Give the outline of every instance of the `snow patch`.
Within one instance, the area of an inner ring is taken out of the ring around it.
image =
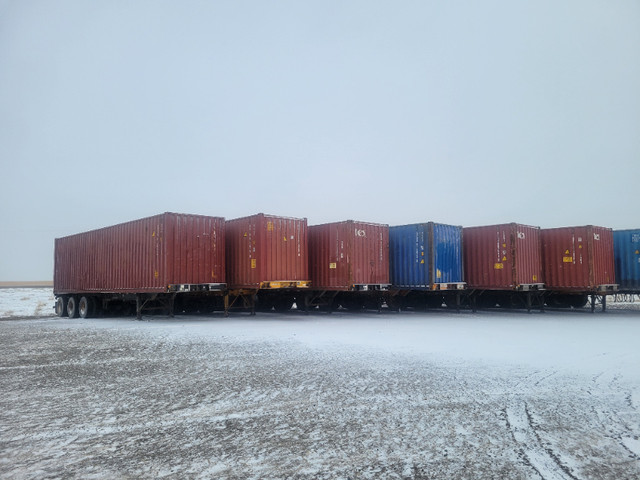
[[[0,288],[0,318],[29,317],[42,317],[54,315],[53,309],[54,303],[53,288]]]
[[[622,437],[622,441],[626,447],[627,448],[635,455],[637,459],[640,459],[640,439],[636,437],[637,438]]]

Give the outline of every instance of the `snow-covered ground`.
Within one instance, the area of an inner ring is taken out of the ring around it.
[[[0,288],[0,319],[9,318],[43,316],[50,316],[54,314],[53,308],[54,302],[54,297],[52,288]]]
[[[50,318],[15,319],[0,322],[0,478],[344,478],[502,478],[543,479],[640,478],[640,311],[612,308],[604,314],[581,311],[535,313],[503,312],[448,312],[364,314],[275,314],[169,318],[159,317],[77,320]]]

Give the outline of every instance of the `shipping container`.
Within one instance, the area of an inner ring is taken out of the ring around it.
[[[640,293],[640,229],[634,229],[630,230],[613,230],[614,248],[614,254],[616,282],[619,286],[619,291],[631,293]]]
[[[386,225],[349,220],[309,227],[309,248],[310,270],[313,291],[304,297],[304,308],[317,306],[331,310],[340,306],[352,310],[359,310],[365,308],[376,308],[380,310],[384,302],[383,292],[387,292],[389,285],[389,227]]]
[[[429,222],[423,223],[390,227],[390,279],[391,285],[386,301],[389,308],[395,310],[410,308],[421,310],[440,307],[445,303],[449,306],[459,309],[465,284],[463,280],[462,239],[462,227]]]
[[[309,227],[309,251],[311,280],[314,289],[353,291],[379,290],[389,287],[389,225],[350,221],[331,223]]]
[[[221,291],[225,289],[224,219],[219,217],[171,213],[167,213],[56,239],[54,258],[54,293],[57,297],[56,310],[61,315],[68,313],[73,316],[79,311],[83,316],[92,312],[86,310],[88,303],[115,298],[105,296],[113,294],[162,294],[198,291]],[[70,301],[72,309],[67,310]]]
[[[447,290],[464,288],[463,275],[462,248],[462,227],[430,222],[390,227],[389,232],[390,267],[390,282],[393,288],[419,290]]]
[[[307,219],[282,217],[260,213],[250,216],[226,221],[227,275],[227,282],[230,289],[262,289],[307,288],[310,282],[309,275],[307,234]]]
[[[474,227],[467,227],[463,229],[463,245],[465,278],[468,288],[487,290],[512,290],[517,291],[540,290],[544,288],[541,257],[540,228],[514,223]]]
[[[548,290],[560,292],[603,293],[612,292],[616,290],[612,230],[608,228],[588,225],[589,226],[567,227],[545,229],[541,231],[543,259],[545,282]]]

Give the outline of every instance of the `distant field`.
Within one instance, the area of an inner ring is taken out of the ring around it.
[[[49,288],[53,287],[53,281],[0,281],[0,288],[28,288],[43,287],[43,288],[47,287]]]

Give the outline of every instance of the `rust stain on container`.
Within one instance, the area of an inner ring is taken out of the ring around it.
[[[542,289],[544,281],[543,277],[541,255],[540,228],[514,223],[463,228],[463,248],[465,279],[469,288],[493,290],[524,290],[533,288]]]
[[[612,230],[608,228],[588,225],[589,226],[565,227],[541,230],[543,260],[545,279],[548,289],[586,292],[594,292],[613,289],[615,282],[615,270],[613,236]]]
[[[225,269],[224,218],[166,212],[162,214],[100,229],[56,239],[54,257],[54,294],[92,292],[103,293],[152,292],[163,293],[168,291],[170,285],[183,284],[225,284]]]
[[[226,221],[227,275],[229,288],[307,288],[309,284],[308,250],[307,239],[307,219],[283,217],[260,213],[250,216]]]
[[[346,291],[372,286],[389,285],[389,225],[350,221],[331,223],[309,227],[309,250],[311,281],[314,289],[322,289]]]

